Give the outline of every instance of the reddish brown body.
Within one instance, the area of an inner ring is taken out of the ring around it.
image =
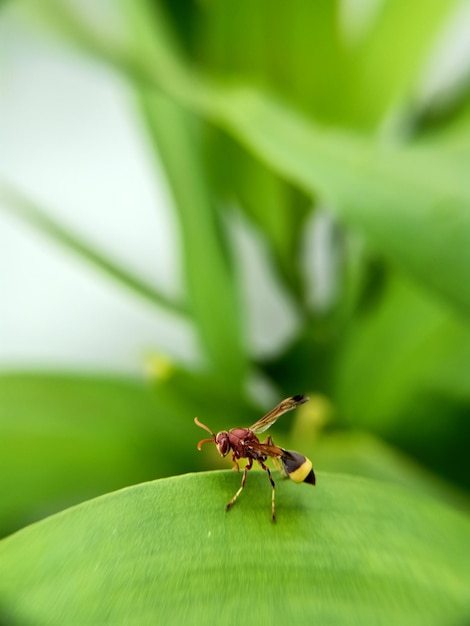
[[[236,428],[231,430],[227,433],[218,433],[223,435],[227,434],[230,447],[232,451],[232,457],[235,462],[242,458],[250,458],[254,460],[266,460],[268,456],[261,452],[259,448],[252,447],[250,444],[255,443],[259,444],[260,442],[257,436],[248,428]]]
[[[306,482],[315,485],[315,477],[311,461],[298,452],[286,450],[275,445],[269,435],[265,442],[260,442],[256,434],[264,431],[284,413],[307,401],[305,396],[298,395],[288,398],[283,401],[249,428],[235,428],[228,431],[221,431],[216,435],[195,417],[195,423],[210,433],[212,438],[201,440],[198,444],[199,451],[204,443],[213,442],[221,455],[226,456],[231,450],[235,468],[239,469],[238,461],[245,457],[248,461],[244,469],[241,486],[226,507],[227,511],[233,505],[245,485],[247,473],[252,467],[253,461],[257,461],[267,473],[272,487],[272,518],[275,522],[275,485],[269,469],[265,464],[268,457],[280,460],[286,475],[296,482]]]

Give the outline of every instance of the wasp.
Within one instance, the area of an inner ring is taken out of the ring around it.
[[[235,469],[239,470],[238,460],[247,458],[240,487],[226,506],[227,511],[232,507],[245,486],[247,474],[256,460],[265,472],[266,470],[272,489],[272,521],[275,522],[275,484],[270,470],[265,463],[269,457],[273,458],[275,465],[284,471],[285,475],[297,483],[304,482],[315,486],[315,475],[310,460],[298,452],[284,449],[274,444],[272,437],[268,436],[265,442],[260,442],[257,435],[265,431],[283,414],[308,401],[308,397],[301,395],[296,395],[285,399],[249,428],[235,428],[228,431],[221,431],[216,435],[205,425],[200,422],[196,416],[194,420],[197,425],[211,434],[211,438],[200,440],[197,446],[200,451],[203,444],[213,442],[216,446],[220,454],[224,457],[231,451]]]

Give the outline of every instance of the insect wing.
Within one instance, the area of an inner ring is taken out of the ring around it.
[[[260,434],[269,428],[282,414],[295,408],[299,405],[302,404],[308,400],[307,396],[297,395],[285,399],[249,428],[252,431],[256,434]]]
[[[271,457],[275,458],[283,456],[285,453],[284,449],[272,444],[267,444],[259,442],[249,442],[245,443],[245,447],[250,450],[252,450],[262,455],[267,457]]]

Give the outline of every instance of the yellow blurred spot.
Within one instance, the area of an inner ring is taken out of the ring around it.
[[[144,366],[147,377],[156,382],[161,382],[169,380],[172,376],[176,368],[173,361],[165,355],[154,353],[145,357]]]
[[[326,396],[319,394],[309,394],[309,401],[298,408],[294,414],[294,418],[292,432],[293,439],[308,443],[314,441],[327,424],[333,419],[333,406],[330,400]]]

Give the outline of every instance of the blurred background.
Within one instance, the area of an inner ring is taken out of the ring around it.
[[[402,483],[469,510],[470,325],[470,137],[470,3],[465,1],[343,0],[311,1],[183,0],[109,0],[102,2],[9,0],[0,3],[0,531],[4,535],[68,505],[134,483],[185,472],[228,466],[214,450],[198,453],[196,443],[203,435],[192,422],[195,415],[215,431],[251,424],[285,396],[306,392],[312,400],[275,425],[275,443],[303,451],[319,470],[347,472]],[[254,94],[275,117],[255,115],[254,101],[238,94]],[[305,158],[307,147],[319,160]]]

